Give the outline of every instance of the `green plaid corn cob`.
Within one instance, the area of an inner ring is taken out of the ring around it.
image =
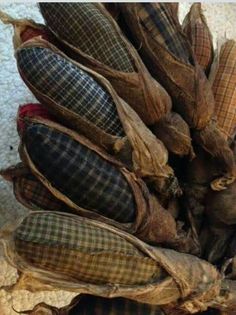
[[[40,3],[39,6],[47,26],[61,38],[71,44],[77,47],[86,54],[90,55],[95,59],[108,66],[122,72],[134,72],[134,68],[127,50],[121,39],[117,36],[115,31],[109,21],[99,10],[93,3]]]
[[[64,216],[57,213],[47,212],[35,212],[26,217],[14,233],[14,237],[15,249],[18,255],[22,258],[31,266],[65,275],[75,281],[81,281],[96,284],[105,284],[109,283],[133,285],[140,284],[151,283],[167,275],[156,263],[156,262],[147,257],[130,243],[115,233],[90,224],[82,220],[76,220],[77,217]]]

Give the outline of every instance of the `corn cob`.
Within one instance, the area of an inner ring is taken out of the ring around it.
[[[17,55],[18,67],[20,71],[27,80],[42,93],[46,94],[50,98],[61,105],[77,113],[103,130],[113,135],[122,136],[124,133],[115,105],[111,97],[91,76],[81,69],[55,53],[47,49],[39,47],[31,47],[17,50]]]
[[[112,232],[90,225],[85,222],[77,222],[68,217],[61,216],[48,212],[42,213],[27,216],[14,233],[14,238],[16,253],[33,266],[65,275],[75,280],[80,281],[97,284],[113,283],[120,284],[143,284],[150,281],[155,281],[160,278],[165,277],[166,273],[151,259],[147,257],[130,243]]]
[[[234,136],[236,125],[236,42],[233,40],[228,40],[222,45],[220,50],[217,55],[215,61],[210,74],[210,78],[215,99],[215,113],[218,123],[227,139]]]
[[[186,34],[189,39],[191,44],[197,61],[202,67],[207,74],[208,72],[213,60],[213,45],[212,36],[209,29],[204,15],[201,8],[201,3],[194,3],[191,7],[189,12],[186,16],[183,23],[183,30]]]
[[[133,221],[135,214],[135,205],[133,195],[131,190],[123,175],[114,167],[97,155],[96,153],[72,139],[66,135],[40,124],[29,125],[26,131],[26,145],[28,150],[33,161],[39,169],[52,184],[54,186],[58,188],[60,192],[71,198],[74,203],[91,210],[97,211],[109,217],[121,222],[129,222]]]

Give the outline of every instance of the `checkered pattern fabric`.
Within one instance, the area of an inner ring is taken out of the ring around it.
[[[222,47],[220,53],[219,63],[219,67],[213,84],[213,91],[215,98],[215,112],[219,125],[222,129],[222,130],[226,135],[228,137],[232,136],[236,127],[236,42],[232,40],[228,40]]]
[[[211,38],[209,33],[205,26],[201,23],[196,23],[192,29],[191,30],[191,42],[197,61],[202,67],[205,71],[211,64],[213,56],[212,51]]]
[[[100,315],[164,315],[163,311],[158,306],[140,303],[130,300],[122,298],[113,298],[109,299],[90,295],[83,295],[80,299],[76,306],[72,308],[69,314],[72,315],[95,315],[93,314]]]
[[[96,284],[112,283],[123,284],[142,284],[154,281],[165,275],[153,260],[145,256],[131,244],[112,232],[106,230],[72,218],[59,216],[60,215],[49,213],[38,213],[27,216],[15,232],[14,237],[16,249],[17,253],[22,257],[30,264],[36,267],[63,274],[72,277],[73,279]]]
[[[135,72],[127,50],[123,42],[119,37],[109,21],[93,3],[40,3],[39,5],[42,14],[48,27],[58,35],[61,39],[66,41],[75,47],[78,47],[80,50],[96,59],[102,63],[116,70],[124,72]]]
[[[14,184],[17,185],[17,186],[20,191],[21,195],[24,199],[25,201],[34,206],[35,206],[40,209],[49,210],[64,211],[68,208],[67,207],[64,203],[61,202],[52,195],[50,191],[45,188],[33,175],[30,174],[23,177],[21,177],[17,178]]]
[[[105,131],[113,135],[120,136],[125,135],[114,103],[110,95],[89,75],[84,71],[67,60],[48,49],[40,47],[31,47],[18,50],[17,55],[18,66],[20,70],[29,82],[42,93],[53,99],[57,103],[80,115]]]
[[[156,41],[162,44],[172,53],[178,58],[182,60],[187,63],[191,62],[190,61],[190,57],[189,50],[186,44],[186,42],[176,28],[176,23],[174,22],[174,18],[171,12],[169,6],[164,3],[137,3],[138,13],[139,20],[142,25],[151,35]]]
[[[68,197],[75,203],[87,209],[96,211],[103,215],[121,222],[130,222],[134,220],[135,214],[135,203],[132,191],[128,183],[122,173],[114,166],[101,158],[98,154],[62,133],[40,124],[35,124],[27,127],[26,138],[26,143],[29,154],[36,166],[41,172],[50,182],[51,184]]]

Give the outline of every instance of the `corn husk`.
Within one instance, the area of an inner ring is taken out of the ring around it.
[[[191,7],[189,12],[186,16],[183,22],[183,30],[186,34],[191,44],[197,61],[202,67],[206,73],[208,73],[213,60],[214,49],[213,48],[213,41],[211,33],[208,27],[206,19],[204,15],[201,7],[201,3],[194,3]]]
[[[222,162],[223,166],[223,171],[227,179],[225,182],[219,179],[219,183],[215,182],[211,185],[217,189],[222,189],[234,181],[235,177],[235,164],[232,153],[220,130],[215,123],[213,118],[214,112],[214,98],[210,84],[201,68],[196,62],[191,48],[185,36],[182,32],[179,25],[174,18],[169,15],[170,22],[167,26],[175,27],[175,31],[179,34],[180,40],[176,45],[183,45],[182,51],[187,51],[189,55],[188,62],[184,62],[166,47],[161,40],[155,40],[153,36],[144,28],[140,22],[138,14],[138,9],[141,4],[125,4],[121,6],[123,15],[135,41],[140,48],[140,53],[152,75],[163,84],[173,99],[174,109],[181,114],[190,127],[194,129],[194,139],[208,152]],[[175,43],[175,37],[173,37],[171,42]],[[185,59],[186,53],[183,57]]]

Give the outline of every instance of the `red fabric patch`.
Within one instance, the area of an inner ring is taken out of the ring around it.
[[[20,105],[18,109],[17,120],[17,130],[19,134],[22,134],[25,128],[25,123],[24,118],[27,117],[40,117],[51,120],[55,120],[53,117],[43,105],[39,104],[38,104],[28,103],[30,104]]]
[[[34,28],[33,27],[27,26],[25,30],[21,33],[21,38],[22,42],[26,42],[26,41],[38,36],[42,36],[43,39],[47,40],[49,39],[49,35],[47,31],[46,30],[42,30]]]

